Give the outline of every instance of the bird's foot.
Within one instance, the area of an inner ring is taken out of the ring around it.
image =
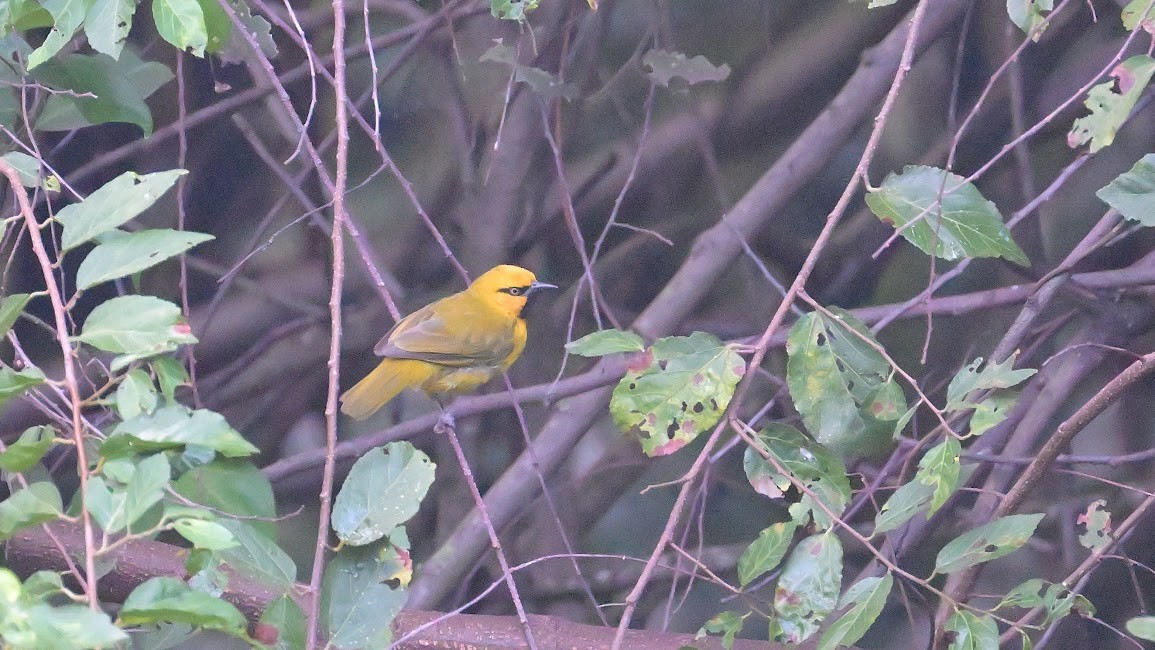
[[[447,430],[451,429],[455,429],[455,417],[448,411],[443,409],[437,423],[433,426],[436,433],[446,433]]]

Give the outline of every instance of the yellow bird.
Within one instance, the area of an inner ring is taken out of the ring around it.
[[[376,354],[384,358],[374,370],[341,396],[341,411],[357,419],[366,419],[407,387],[417,388],[434,398],[444,407],[443,398],[477,388],[508,367],[520,356],[526,343],[527,329],[521,312],[531,291],[557,286],[539,282],[531,271],[513,265],[498,265],[480,276],[465,290],[438,300],[412,313],[395,324],[374,348]]]

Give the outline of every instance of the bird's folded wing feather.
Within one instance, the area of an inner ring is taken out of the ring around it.
[[[458,302],[453,304],[436,303],[412,313],[397,324],[375,348],[375,353],[386,358],[415,359],[452,367],[487,366],[498,366],[513,350],[513,323],[500,323],[491,315],[483,312],[467,303]]]

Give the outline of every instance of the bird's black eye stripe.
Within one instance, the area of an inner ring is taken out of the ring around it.
[[[520,287],[513,287],[503,288],[499,289],[499,292],[506,293],[512,296],[517,296],[524,295],[528,290],[530,286],[522,286]]]

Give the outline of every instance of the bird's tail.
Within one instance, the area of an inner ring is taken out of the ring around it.
[[[404,389],[408,387],[419,387],[432,377],[436,369],[430,364],[415,360],[398,360],[388,359],[383,361],[371,372],[341,396],[341,411],[354,418],[360,420],[367,418],[383,406]]]

